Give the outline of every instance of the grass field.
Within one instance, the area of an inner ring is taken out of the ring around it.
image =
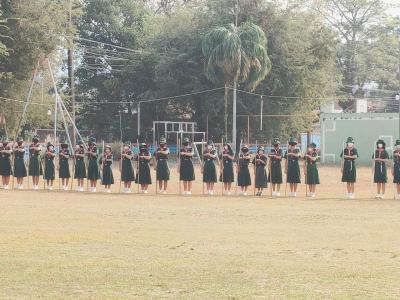
[[[168,298],[175,299],[333,299],[400,299],[400,201],[393,201],[392,184],[388,185],[387,200],[375,200],[370,168],[360,169],[356,200],[343,200],[344,188],[339,182],[339,169],[326,167],[320,169],[322,182],[315,199],[279,199],[244,197],[203,197],[195,195],[191,197],[105,194],[81,194],[64,192],[0,191],[0,299],[125,299],[129,298],[152,299]],[[177,182],[171,182],[171,193],[178,190]],[[201,194],[201,184],[196,184],[195,193]]]

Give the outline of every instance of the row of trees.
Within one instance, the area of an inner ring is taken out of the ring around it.
[[[143,138],[150,137],[152,120],[188,120],[197,122],[200,130],[209,130],[209,136],[217,138],[227,134],[230,139],[233,86],[237,82],[238,124],[238,137],[245,138],[247,127],[247,115],[260,115],[260,95],[264,95],[263,114],[267,115],[260,131],[260,117],[251,117],[251,136],[257,140],[269,139],[278,133],[284,137],[309,130],[318,119],[317,112],[324,103],[333,99],[340,99],[344,108],[349,107],[355,97],[365,96],[364,86],[372,82],[380,90],[368,91],[374,95],[390,95],[399,88],[398,68],[400,20],[385,14],[386,8],[381,0],[355,0],[289,1],[286,6],[265,0],[240,0],[237,8],[237,0],[164,0],[160,1],[102,0],[74,0],[73,22],[75,26],[75,54],[78,113],[77,120],[79,127],[108,135],[107,139],[120,136],[121,128],[125,139],[134,139],[136,134],[137,102],[223,87],[215,91],[171,100],[142,103],[141,108]],[[26,97],[29,78],[39,58],[51,55],[64,67],[66,56],[65,49],[68,33],[68,1],[36,0],[1,0],[0,32],[0,96],[19,99]],[[25,129],[50,126],[51,120],[44,112],[48,106],[33,106]],[[34,94],[35,101],[51,101],[52,91],[44,70],[43,81]],[[14,127],[13,118],[7,116],[21,110],[20,106],[10,102],[1,101],[10,128]],[[70,101],[65,78],[59,82],[65,101]],[[292,115],[282,119],[276,115]]]

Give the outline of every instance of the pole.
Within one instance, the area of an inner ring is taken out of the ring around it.
[[[261,95],[260,114],[260,131],[264,130],[263,129],[263,106],[264,100],[263,102],[263,98]]]
[[[141,111],[141,102],[138,102],[137,111],[137,135],[139,139],[141,129],[140,127]]]
[[[247,118],[247,144],[250,144],[250,115],[248,115]]]
[[[65,105],[62,100],[58,93],[56,86],[54,75],[52,69],[49,58],[47,61],[50,74],[54,88],[56,95],[56,97],[58,97],[59,104],[61,105],[61,111],[64,110],[72,124],[73,127],[76,132],[76,133],[81,140],[82,141],[84,140],[79,132],[78,128],[77,128],[75,123],[72,118],[65,106]],[[86,151],[88,149],[86,145],[87,144],[83,144]]]
[[[233,109],[232,130],[232,143],[235,150],[236,152],[237,132],[237,127],[236,129],[237,123],[237,109],[236,105],[237,101],[237,83],[238,82],[234,81],[233,101]]]
[[[57,120],[58,104],[57,97],[56,95],[55,99],[54,112],[54,144],[56,144],[57,136]],[[57,92],[56,94],[57,95]]]
[[[398,38],[398,75],[397,73],[398,77],[399,90],[397,100],[399,100],[399,133],[398,137],[399,136],[400,138],[400,26],[397,30]]]
[[[72,104],[72,117],[74,125],[76,123],[75,102],[75,86],[74,71],[74,67],[73,63],[74,59],[73,55],[74,51],[74,46],[72,30],[72,0],[69,0],[69,30],[70,36],[69,40],[68,59],[68,80],[70,92],[70,96]],[[76,133],[73,129],[72,140],[73,145],[77,144],[76,143]]]
[[[209,138],[209,117],[207,113],[206,126],[206,139],[208,142]]]

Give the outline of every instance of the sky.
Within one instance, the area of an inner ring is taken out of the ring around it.
[[[395,16],[400,16],[400,0],[386,0],[387,3],[392,6],[397,6],[392,8],[388,9],[388,13]]]

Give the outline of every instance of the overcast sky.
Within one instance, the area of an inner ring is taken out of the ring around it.
[[[400,0],[386,0],[386,2],[392,6],[397,6],[395,7],[389,9],[389,13],[396,16],[400,16]]]

